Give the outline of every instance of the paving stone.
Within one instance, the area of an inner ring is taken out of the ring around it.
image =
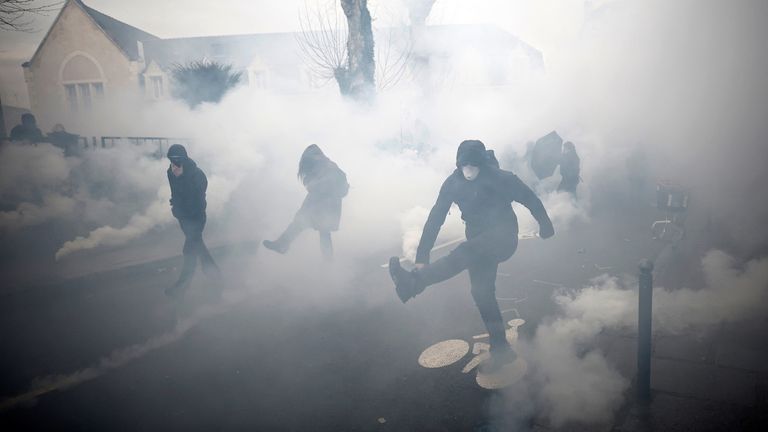
[[[653,352],[655,357],[660,357],[698,362],[704,362],[708,360],[708,347],[706,339],[684,334],[683,336],[667,336],[659,337],[654,340]]]
[[[651,385],[653,390],[659,390],[680,395],[715,401],[751,406],[755,404],[755,391],[757,383],[757,374],[748,372],[720,367],[713,364],[704,364],[664,359],[652,359],[651,374],[652,380]]]
[[[711,401],[704,401],[695,399],[664,394],[655,394],[651,403],[648,407],[633,407],[621,424],[616,426],[612,431],[617,432],[654,431],[695,431],[699,432],[720,431],[736,431],[747,430],[752,421],[752,411],[746,407]]]
[[[722,344],[717,346],[716,351],[716,364],[723,366],[759,372],[768,372],[768,351],[764,350],[758,350],[746,348],[742,346],[731,344]]]

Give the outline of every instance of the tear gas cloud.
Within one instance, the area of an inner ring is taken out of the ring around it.
[[[408,82],[379,95],[375,103],[364,108],[342,100],[333,86],[310,94],[282,96],[240,86],[218,103],[191,110],[176,101],[163,101],[140,111],[128,102],[98,121],[104,130],[115,120],[127,135],[179,136],[194,139],[187,149],[209,177],[209,220],[218,221],[228,241],[277,237],[299,206],[305,192],[295,177],[300,153],[314,142],[347,173],[351,188],[345,200],[340,231],[333,235],[341,270],[357,257],[388,249],[412,257],[423,223],[444,178],[453,170],[456,146],[464,139],[479,139],[498,153],[502,168],[511,168],[536,189],[560,232],[576,221],[588,221],[591,205],[609,192],[622,192],[626,184],[625,159],[640,146],[650,158],[649,178],[668,177],[692,187],[702,212],[720,220],[733,240],[734,253],[712,252],[702,260],[708,286],[672,291],[656,288],[655,328],[677,333],[687,328],[754,316],[765,303],[768,260],[754,260],[742,267],[733,257],[766,244],[768,233],[763,223],[768,213],[758,188],[766,182],[766,136],[768,52],[761,46],[767,33],[761,20],[768,15],[768,5],[760,1],[709,2],[611,1],[587,14],[580,7],[571,19],[582,31],[546,58],[546,70],[522,73],[520,80],[498,88],[448,86],[440,91]],[[146,157],[151,150],[127,145],[87,153],[81,162],[68,159],[51,146],[3,147],[2,193],[21,193],[23,205],[0,214],[0,225],[7,230],[89,212],[90,229],[61,247],[58,257],[106,245],[119,245],[173,222],[168,204],[167,162]],[[598,350],[581,351],[602,329],[634,326],[635,287],[619,279],[605,277],[577,293],[557,297],[563,316],[540,326],[534,338],[521,347],[538,365],[533,375],[540,389],[535,396],[555,423],[605,420],[617,407],[628,384]],[[555,129],[575,144],[583,162],[579,204],[554,191],[553,180],[537,182],[521,160],[528,143]],[[297,250],[260,279],[288,276],[298,283],[308,277],[295,271],[299,259],[311,254]],[[417,118],[428,133],[423,146],[401,141],[404,131],[413,132]],[[454,208],[441,236],[444,242],[460,235],[462,227]],[[538,231],[535,223],[525,209],[516,208],[522,231]],[[75,176],[85,177],[74,184],[87,185],[70,192],[60,185]],[[93,185],[103,182],[108,193],[95,192]],[[478,50],[480,57],[495,54]]]
[[[638,287],[634,279],[603,275],[593,280],[591,284],[578,290],[562,291],[554,295],[561,312],[559,316],[539,326],[531,340],[521,340],[518,348],[534,368],[526,386],[531,395],[525,402],[512,393],[520,391],[517,387],[509,388],[507,398],[509,403],[521,410],[521,405],[534,404],[523,411],[543,413],[556,427],[571,422],[595,423],[610,421],[623,402],[623,392],[628,389],[630,377],[623,376],[596,346],[596,339],[604,330],[621,330],[636,331]],[[653,327],[655,332],[661,334],[684,334],[691,331],[699,332],[717,324],[760,318],[768,304],[768,258],[756,259],[743,264],[724,251],[714,250],[706,254],[701,263],[705,278],[705,285],[673,290],[656,286],[653,293],[654,304]]]

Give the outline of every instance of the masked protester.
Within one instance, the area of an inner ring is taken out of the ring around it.
[[[511,205],[513,201],[519,202],[528,208],[539,224],[541,238],[548,238],[554,235],[554,229],[546,211],[538,197],[513,173],[499,169],[481,141],[469,140],[461,143],[458,149],[456,163],[457,168],[443,183],[436,202],[427,219],[417,251],[415,269],[411,271],[403,270],[397,257],[391,257],[389,264],[390,274],[396,286],[396,292],[403,303],[420,293],[428,286],[450,279],[465,270],[469,272],[472,295],[490,336],[491,360],[483,365],[487,371],[515,359],[507,340],[505,327],[495,294],[495,282],[499,263],[506,261],[515,253],[518,241],[518,222]],[[442,225],[453,202],[458,205],[465,224],[466,241],[460,244],[446,256],[430,264],[430,254]]]
[[[168,169],[167,174],[171,190],[171,198],[170,202],[173,214],[178,220],[185,237],[183,249],[184,262],[178,281],[172,286],[166,289],[165,293],[170,296],[179,296],[187,289],[196,269],[198,258],[201,262],[203,270],[207,275],[217,279],[221,276],[220,271],[204,243],[202,235],[206,222],[206,199],[207,179],[204,173],[188,155],[186,150],[181,144],[175,144],[169,147],[167,156],[171,163]]]
[[[574,144],[569,141],[564,144],[560,165],[560,173],[562,178],[557,190],[567,192],[575,197],[576,195],[577,187],[580,181],[580,158],[576,152]]]
[[[345,173],[332,161],[327,157],[317,145],[313,144],[306,148],[301,157],[298,172],[298,176],[308,193],[304,201],[293,220],[279,238],[273,241],[267,240],[263,242],[265,247],[281,254],[287,252],[293,240],[303,231],[308,228],[313,228],[319,232],[321,249],[325,259],[330,260],[333,255],[331,232],[338,230],[341,216],[342,199],[346,196],[349,188]]]

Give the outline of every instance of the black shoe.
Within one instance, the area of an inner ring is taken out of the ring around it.
[[[400,261],[398,257],[391,257],[389,263],[389,271],[396,288],[396,292],[401,301],[405,303],[424,290],[418,288],[416,277],[412,272],[407,271],[400,266]]]
[[[278,253],[283,254],[287,253],[288,247],[279,242],[275,241],[265,240],[262,243],[266,248]]]
[[[506,347],[498,349],[490,349],[491,357],[482,363],[479,368],[479,372],[485,374],[493,374],[499,372],[505,365],[513,363],[517,358],[517,354],[507,345]]]
[[[179,298],[186,291],[190,284],[190,280],[180,280],[170,287],[169,287],[164,290],[165,295],[172,298]]]

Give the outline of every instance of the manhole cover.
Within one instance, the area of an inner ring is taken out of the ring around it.
[[[478,372],[476,379],[479,386],[486,389],[501,389],[517,382],[524,376],[527,370],[527,364],[522,358],[518,358],[513,362],[502,366],[497,372],[490,374],[485,374],[481,372]]]
[[[418,363],[425,368],[437,368],[450,365],[458,361],[466,355],[469,351],[469,344],[462,340],[454,339],[440,342],[433,345],[423,351],[418,360]]]

